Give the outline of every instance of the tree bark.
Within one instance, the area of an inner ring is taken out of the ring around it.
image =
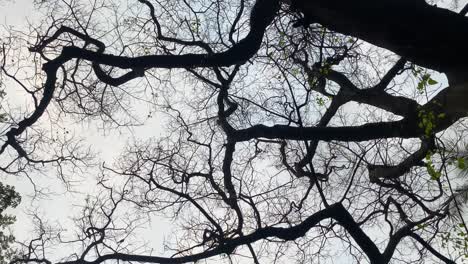
[[[430,5],[423,0],[352,0],[293,0],[291,6],[304,14],[310,21],[319,23],[332,30],[348,35],[357,37],[377,46],[387,49],[406,58],[416,64],[428,68],[443,72],[466,69],[466,62],[468,58],[467,40],[468,32],[468,18],[449,10]]]
[[[450,86],[444,89],[435,97],[431,101],[450,116],[451,122],[467,115],[468,111],[468,105],[465,101],[468,96],[468,68],[467,64],[468,58],[468,18],[463,15],[435,6],[429,5],[423,0],[331,0],[284,0],[293,9],[303,13],[310,23],[319,23],[328,28],[337,32],[359,38],[375,45],[391,51],[418,65],[445,73],[449,81]]]

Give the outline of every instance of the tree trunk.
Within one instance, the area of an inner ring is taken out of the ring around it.
[[[443,105],[444,112],[456,119],[468,114],[468,105],[465,100],[468,96],[468,18],[452,11],[427,4],[424,0],[332,0],[284,0],[286,4],[290,2],[291,8],[300,12],[312,23],[319,23],[332,30],[359,38],[372,44],[389,50],[420,66],[446,73],[450,86],[439,93],[432,101]]]

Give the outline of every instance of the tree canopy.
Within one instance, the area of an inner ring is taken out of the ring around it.
[[[421,0],[242,0],[234,1],[212,0],[118,0],[45,0],[35,2],[40,17],[32,20],[28,30],[2,30],[0,88],[6,92],[1,111],[0,169],[10,182],[17,176],[29,179],[38,200],[47,196],[38,175],[56,175],[66,190],[86,194],[72,220],[75,225],[49,223],[45,217],[31,212],[35,227],[28,241],[18,241],[4,258],[12,263],[92,264],[124,262],[169,263],[209,262],[244,263],[333,263],[339,259],[354,263],[468,263],[468,232],[462,208],[468,196],[466,143],[468,83],[466,37],[468,33],[468,6],[439,7]],[[101,128],[104,133],[118,134],[125,147],[112,164],[103,161],[84,134],[83,124]],[[143,235],[158,227],[158,219],[170,219],[171,231],[162,254],[156,254],[152,242],[164,240],[158,236],[144,242]],[[0,214],[6,207],[18,205],[19,196],[11,186],[0,184]],[[14,218],[8,216],[5,223],[9,226]],[[4,249],[14,240],[10,235]]]

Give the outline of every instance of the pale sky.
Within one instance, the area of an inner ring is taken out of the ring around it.
[[[29,237],[29,220],[25,213],[27,209],[32,207],[39,208],[40,212],[46,215],[52,222],[57,221],[64,226],[68,225],[66,219],[73,215],[75,211],[74,204],[82,204],[84,200],[84,195],[80,194],[71,194],[67,193],[63,186],[57,183],[56,177],[47,177],[35,175],[41,181],[41,185],[48,186],[58,195],[51,195],[49,199],[33,201],[27,195],[32,193],[32,185],[25,179],[15,179],[7,178],[6,182],[14,184],[23,196],[23,200],[18,209],[13,212],[17,217],[17,222],[15,225],[14,233],[20,239]],[[95,124],[70,124],[72,130],[76,134],[81,134],[93,148],[97,152],[101,153],[101,160],[110,163],[115,159],[127,142],[131,142],[133,138],[123,134],[124,130],[120,132],[115,130],[105,132],[95,127]],[[24,29],[27,25],[26,21],[34,21],[36,16],[30,0],[5,1],[0,0],[0,11],[1,25],[8,26],[13,26],[19,29]],[[154,242],[156,251],[163,252],[162,242],[165,237],[170,235],[171,229],[168,221],[161,219],[155,219],[156,221],[148,231],[140,234]],[[146,127],[136,127],[133,131],[138,138],[143,139],[159,134],[161,129],[159,120],[165,117],[155,115]],[[19,91],[14,89],[9,91],[7,88],[8,99],[11,105],[25,103],[20,99],[21,95]],[[335,260],[335,264],[348,263],[349,259],[345,255]],[[76,189],[84,192],[92,190],[93,186],[85,185]],[[95,182],[95,175],[82,175],[91,182]],[[442,84],[447,83],[443,75],[436,78]],[[452,5],[453,1],[445,0],[438,5]],[[460,6],[463,6],[468,0],[460,1]],[[17,92],[19,96],[10,96]]]
[[[42,187],[48,187],[51,192],[56,193],[44,199],[31,199],[30,195],[34,193],[31,183],[25,178],[13,179],[9,175],[4,181],[15,186],[22,196],[22,202],[12,213],[17,216],[17,221],[14,226],[14,235],[21,240],[29,237],[30,219],[26,214],[31,209],[37,209],[39,214],[46,216],[51,223],[58,222],[64,227],[71,224],[67,219],[76,214],[77,204],[83,204],[87,193],[94,194],[93,188],[97,190],[96,182],[97,172],[86,175],[79,175],[86,184],[75,186],[74,190],[83,193],[69,193],[55,176],[32,174],[34,180]],[[92,147],[93,151],[99,154],[99,161],[112,164],[128,142],[134,140],[133,136],[129,136],[125,128],[121,131],[115,130],[103,130],[99,128],[97,123],[87,123],[81,124],[71,122],[67,125],[72,134],[79,135],[86,140],[86,144]],[[38,16],[29,0],[4,1],[0,0],[0,17],[2,21],[0,25],[21,30],[27,28],[29,22],[34,23],[34,19]],[[155,250],[162,251],[162,239],[171,231],[166,219],[157,219],[158,223],[149,228],[146,232],[140,234],[146,239],[154,241]],[[159,119],[165,118],[154,113],[152,118],[148,121],[145,126],[132,128],[133,134],[140,139],[144,139],[153,136],[158,136],[160,128]],[[6,87],[7,96],[6,100],[12,108],[16,105],[20,106],[24,104],[24,91],[12,85]]]

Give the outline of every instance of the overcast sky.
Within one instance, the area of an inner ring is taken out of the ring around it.
[[[6,179],[7,182],[14,184],[21,193],[23,197],[23,202],[14,213],[18,215],[18,220],[15,226],[15,235],[21,239],[28,237],[29,218],[23,214],[32,207],[38,208],[52,221],[60,221],[63,225],[67,225],[66,219],[75,213],[73,205],[78,203],[82,204],[84,195],[80,194],[73,194],[67,193],[63,185],[57,184],[57,179],[53,177],[46,177],[37,175],[43,185],[49,185],[58,195],[51,195],[49,199],[33,201],[27,195],[32,193],[32,186],[28,183],[27,179]],[[82,135],[94,149],[97,152],[101,153],[102,160],[109,163],[113,161],[128,141],[132,141],[132,137],[123,137],[119,131],[104,131],[97,128],[92,124],[78,125],[71,126],[75,133]],[[27,20],[33,22],[37,16],[32,5],[30,0],[22,0],[10,1],[0,0],[0,17],[4,26],[13,26],[19,29],[25,29],[27,25]],[[153,238],[157,250],[162,251],[162,242],[164,237],[170,233],[170,229],[166,220],[157,219],[162,222],[155,224],[150,228],[151,232],[141,233],[148,238]],[[134,128],[133,133],[141,138],[147,138],[159,133],[160,126],[158,120],[163,117],[156,115],[150,122],[149,126],[142,128]],[[7,94],[11,104],[20,104],[25,101],[21,100],[22,93],[15,88],[8,87]],[[83,185],[83,187],[78,189],[84,192],[94,188],[93,186]],[[335,263],[348,263],[347,257],[343,257]],[[443,1],[439,5],[453,5],[454,1]],[[82,175],[92,180],[88,182],[94,182],[95,175]],[[439,77],[440,84],[444,83],[444,77]],[[460,1],[461,6],[468,1]]]
[[[29,238],[31,225],[30,224],[31,218],[26,214],[33,210],[46,217],[51,223],[58,222],[63,228],[71,225],[70,217],[77,214],[77,209],[75,205],[84,204],[86,193],[94,194],[97,189],[96,183],[97,172],[79,176],[83,178],[83,184],[74,188],[75,193],[70,193],[66,189],[53,174],[47,175],[32,175],[38,186],[49,187],[51,194],[48,198],[36,199],[31,199],[34,192],[32,184],[25,178],[15,178],[3,175],[4,181],[15,186],[22,196],[22,202],[18,208],[11,213],[17,215],[17,221],[14,226],[14,234],[20,240]],[[127,143],[135,140],[134,136],[143,139],[159,135],[160,125],[159,120],[164,118],[154,113],[152,118],[148,121],[145,127],[137,127],[131,128],[133,136],[125,130],[106,130],[100,129],[98,123],[75,123],[71,122],[68,126],[72,133],[86,139],[86,144],[92,147],[93,151],[99,154],[99,163],[113,164],[115,158],[120,154]],[[33,24],[40,17],[34,9],[30,0],[22,0],[10,1],[0,0],[0,17],[2,26],[19,30],[27,29],[29,23]],[[142,237],[153,241],[156,251],[163,251],[162,242],[165,236],[170,233],[170,228],[166,219],[158,219],[147,231],[141,233]],[[16,106],[23,107],[27,97],[20,88],[11,83],[6,87],[7,96],[4,101],[12,108]],[[147,115],[147,110],[143,110]]]

